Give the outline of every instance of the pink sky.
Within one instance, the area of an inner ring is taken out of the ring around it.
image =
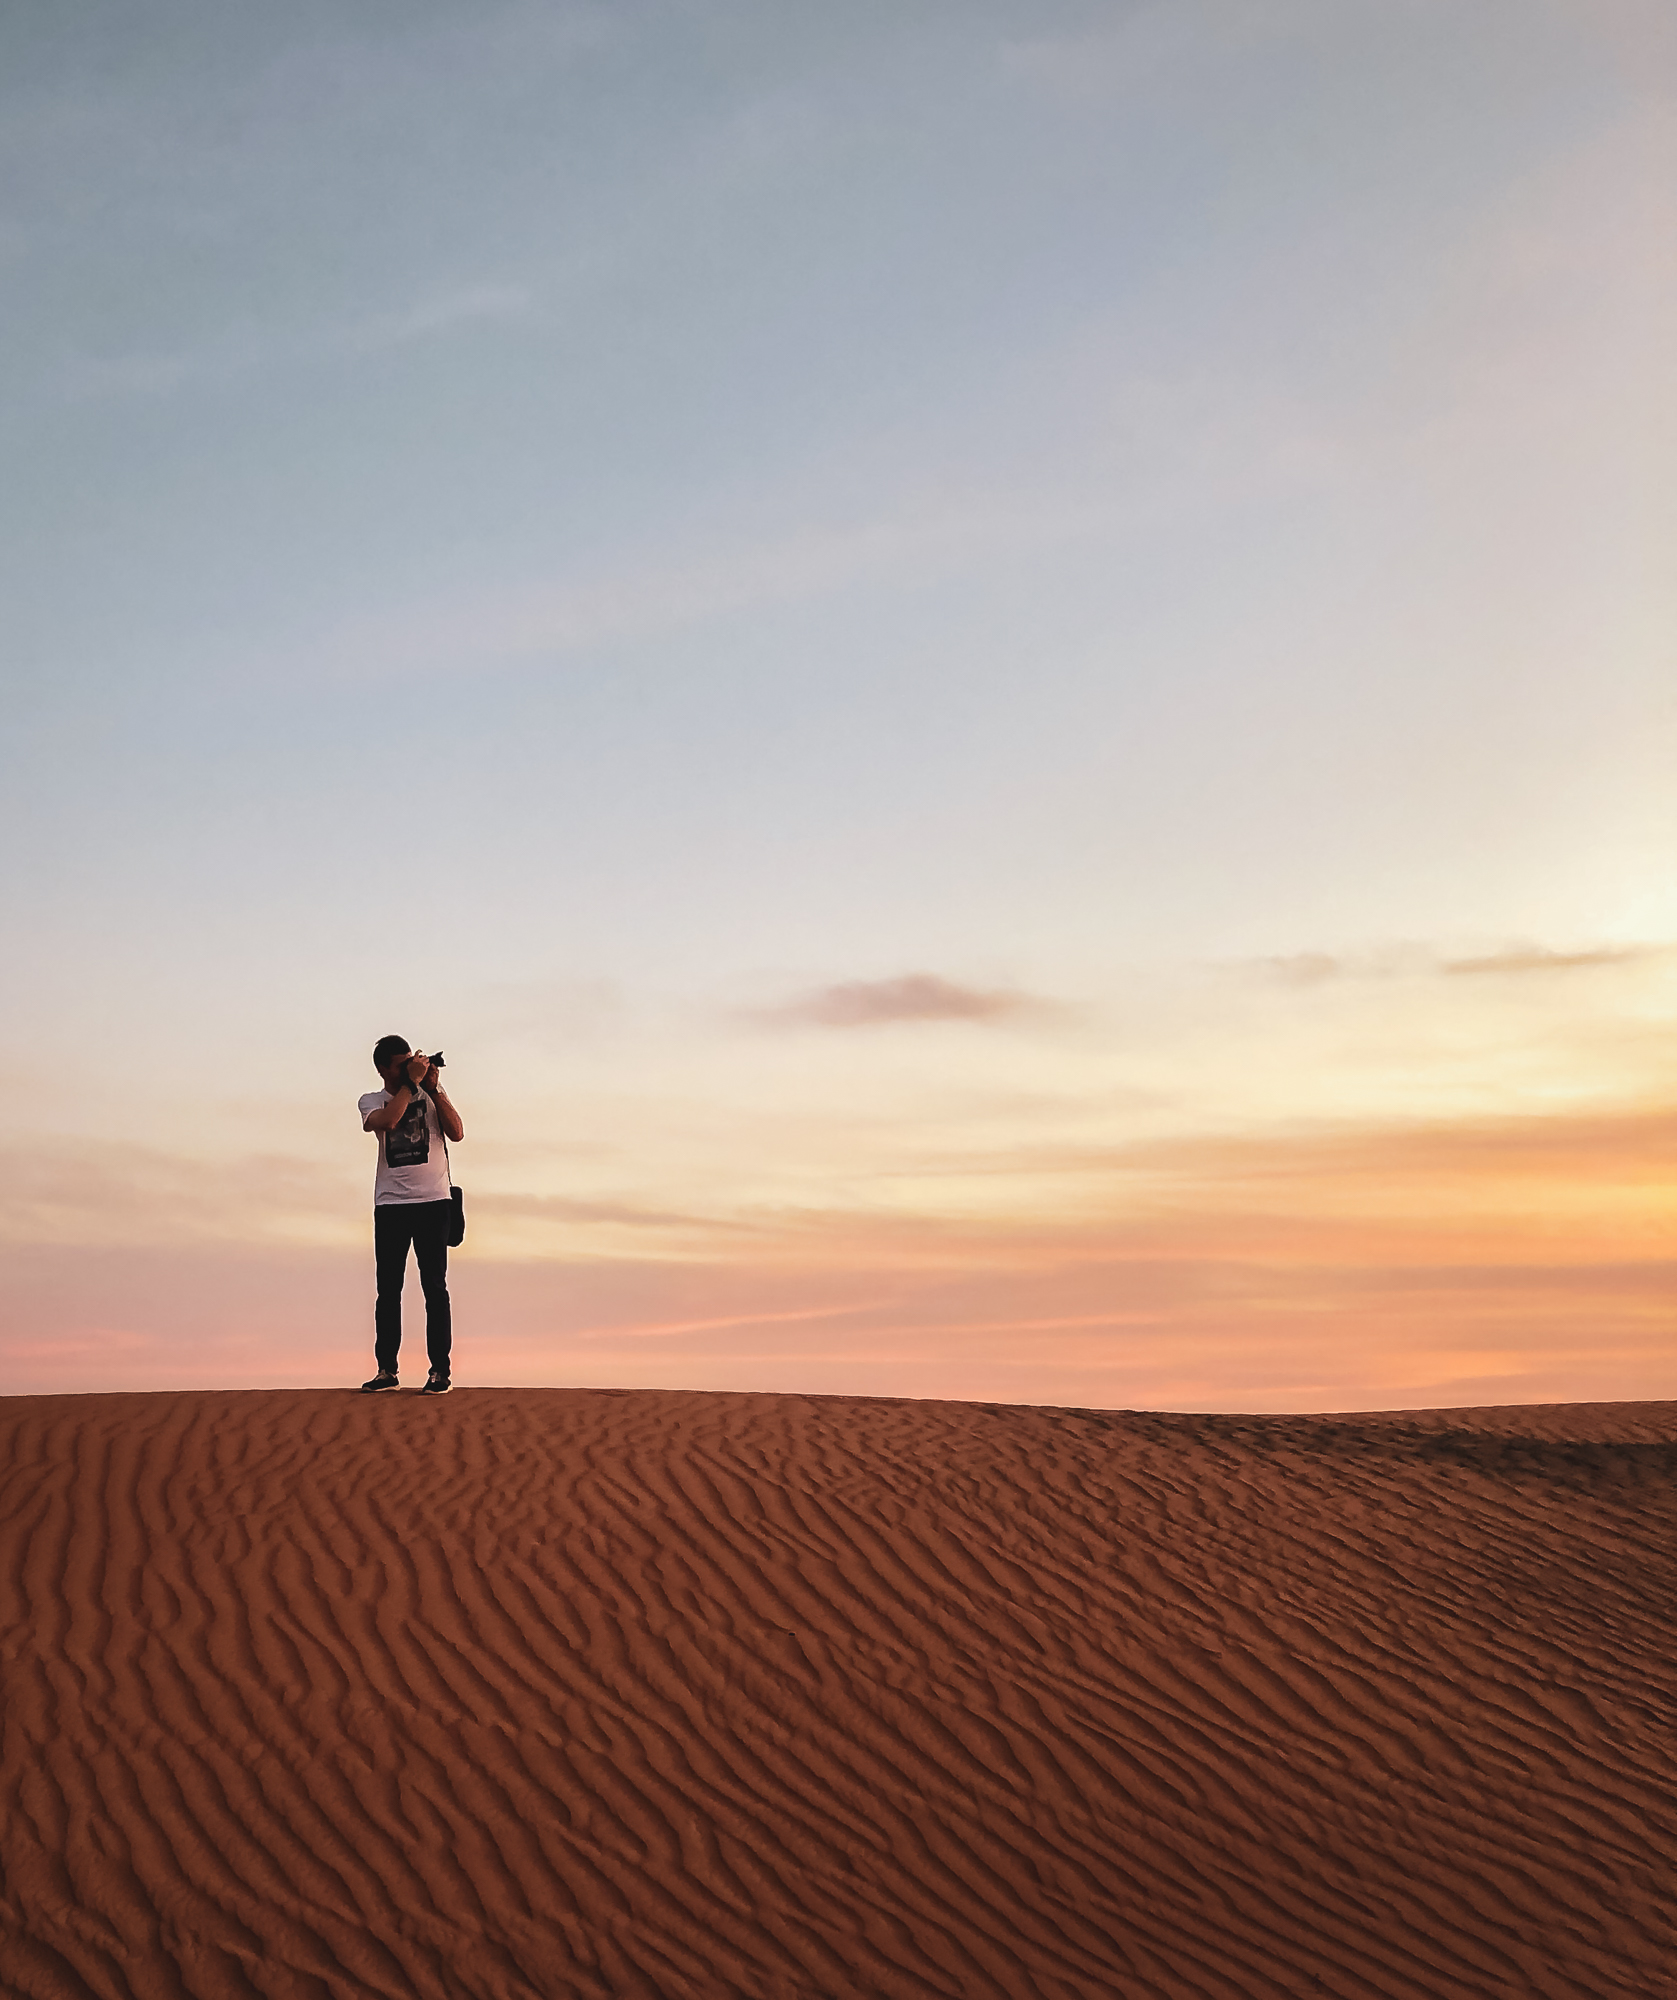
[[[499,1257],[474,1241],[493,1234],[495,1197],[474,1206],[474,1236],[453,1262],[461,1382],[749,1388],[1126,1407],[1304,1410],[1677,1396],[1677,1263],[1671,1217],[1677,1120],[1651,1110],[1241,1141],[1165,1142],[1112,1161],[1107,1211],[1005,1224],[820,1214],[760,1216],[749,1230],[692,1224],[636,1253]],[[183,1243],[112,1247],[36,1245],[13,1250],[0,1336],[0,1365],[15,1392],[351,1383],[367,1356],[371,1259],[353,1246]],[[417,1287],[409,1305],[412,1367],[422,1354]]]

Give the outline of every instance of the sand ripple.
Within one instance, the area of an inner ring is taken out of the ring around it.
[[[1677,1405],[1323,1419],[1171,1417],[809,1397],[464,1390],[446,1401],[298,1392],[0,1401],[0,1920],[7,1996],[645,1996],[1184,1997],[1644,2000],[1677,1992]]]

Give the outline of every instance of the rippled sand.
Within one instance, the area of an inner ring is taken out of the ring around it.
[[[0,1598],[4,1683],[0,1911],[6,1996],[720,1996],[844,2000],[851,1996],[1499,1996],[1654,1996],[1677,1992],[1677,1404],[1301,1419],[1182,1417],[837,1398],[462,1389],[446,1400],[308,1392],[0,1400]]]

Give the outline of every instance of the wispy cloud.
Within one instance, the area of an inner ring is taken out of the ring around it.
[[[155,1147],[59,1138],[23,1140],[9,1200],[0,1216],[0,1241],[12,1245],[40,1244],[118,1246],[194,1243],[325,1243],[351,1240],[365,1210],[360,1187],[344,1174],[302,1157],[262,1153],[229,1160],[203,1159]]]
[[[1672,955],[1674,946],[1641,944],[1620,946],[1602,946],[1570,950],[1556,950],[1537,945],[1519,945],[1495,952],[1443,961],[1443,972],[1453,975],[1504,975],[1563,972],[1633,964]]]
[[[215,387],[274,367],[376,354],[479,324],[522,318],[531,305],[523,287],[499,284],[478,284],[455,289],[386,313],[290,329],[252,326],[232,329],[220,339],[180,350],[77,357],[69,363],[65,386],[74,401],[133,396],[166,396],[195,387]]]
[[[1047,1002],[1015,990],[964,986],[930,973],[913,973],[885,980],[844,982],[816,989],[773,1008],[758,1011],[753,1017],[767,1025],[821,1027],[846,1029],[909,1023],[989,1021],[1042,1010]]]
[[[504,284],[481,284],[466,287],[422,301],[406,309],[347,324],[335,334],[335,344],[361,353],[407,344],[473,324],[522,318],[530,309],[530,298],[524,287]]]
[[[623,1200],[577,1198],[490,1191],[473,1194],[472,1211],[475,1219],[577,1225],[603,1225],[704,1239],[759,1233],[767,1223],[666,1208]]]
[[[1312,986],[1322,984],[1340,977],[1346,969],[1345,962],[1332,954],[1316,952],[1265,957],[1259,961],[1260,966],[1285,984],[1296,986]]]
[[[734,533],[693,535],[545,583],[452,602],[434,601],[348,621],[323,635],[315,653],[337,681],[384,678],[448,666],[479,670],[664,636],[746,613],[818,600],[849,589],[920,587],[971,568],[1033,551],[1111,536],[1120,517],[1111,503],[932,484],[902,491],[873,511],[840,518],[744,523]]]
[[[1560,949],[1524,942],[1488,951],[1449,956],[1415,943],[1353,953],[1315,951],[1270,955],[1243,963],[1251,972],[1293,987],[1314,987],[1345,979],[1378,979],[1406,975],[1490,976],[1552,973],[1642,965],[1677,956],[1677,944],[1645,942],[1629,944],[1606,944]]]

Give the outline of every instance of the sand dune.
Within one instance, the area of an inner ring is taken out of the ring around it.
[[[1653,1996],[1677,1992],[1677,1404],[1300,1419],[1177,1417],[830,1398],[465,1389],[445,1401],[305,1392],[37,1398],[0,1402],[4,1713],[0,1902],[6,1995],[75,1996],[898,1996]]]

